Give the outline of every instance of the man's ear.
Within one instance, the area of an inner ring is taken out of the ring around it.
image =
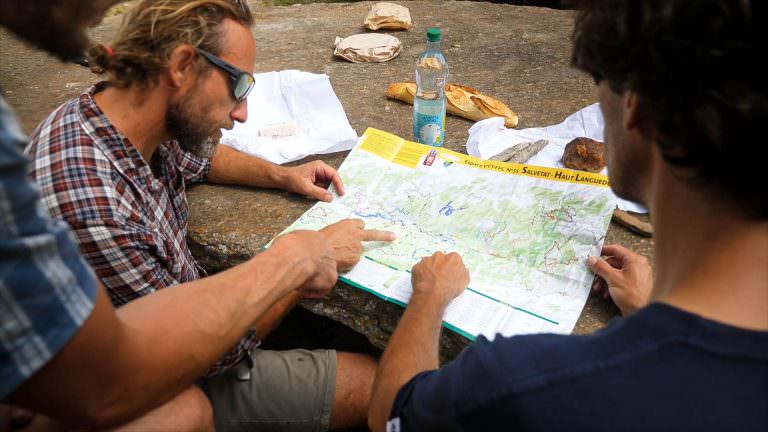
[[[196,50],[190,45],[180,44],[172,51],[168,67],[169,81],[173,87],[178,88],[182,87],[184,83],[189,82],[194,79],[194,76],[197,72],[195,67],[197,56]]]
[[[642,135],[646,135],[651,132],[650,127],[652,123],[651,110],[646,98],[643,97],[636,92],[631,90],[625,90],[622,97],[623,109],[623,126],[626,131],[632,131],[641,133]]]

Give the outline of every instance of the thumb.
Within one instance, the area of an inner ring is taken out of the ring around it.
[[[588,267],[597,275],[603,278],[610,284],[620,271],[613,267],[606,261],[597,257],[589,256],[587,260]]]
[[[326,202],[330,202],[332,199],[332,194],[327,190],[318,186],[310,184],[306,186],[304,192],[308,197],[312,198]]]

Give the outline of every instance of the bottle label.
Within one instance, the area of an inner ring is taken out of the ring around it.
[[[419,113],[415,113],[414,122],[414,135],[419,143],[435,146],[440,146],[443,144],[444,126],[444,118],[441,119],[442,116],[432,115],[427,115]]]

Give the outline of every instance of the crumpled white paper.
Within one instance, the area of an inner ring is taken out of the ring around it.
[[[561,160],[566,144],[576,137],[586,137],[603,142],[603,117],[597,102],[580,110],[566,118],[562,123],[541,128],[515,129],[508,129],[504,127],[504,119],[500,117],[495,117],[478,122],[469,129],[469,137],[466,145],[468,154],[484,159],[488,159],[504,150],[513,146],[518,143],[546,139],[550,143],[525,163],[529,164],[548,167],[563,168]],[[648,209],[637,203],[617,198],[617,206],[622,210],[640,213],[647,213]],[[608,176],[607,168],[600,172]]]
[[[244,123],[237,123],[232,130],[222,130],[221,143],[246,153],[280,164],[301,159],[309,155],[331,153],[351,149],[358,141],[357,133],[352,128],[341,104],[334,92],[327,75],[294,70],[254,74],[255,81],[254,88],[248,97],[248,120]],[[291,131],[294,135],[272,138],[273,133],[259,133],[263,131],[273,131],[276,127]],[[283,126],[290,125],[290,129]]]

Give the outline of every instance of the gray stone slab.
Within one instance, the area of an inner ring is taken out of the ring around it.
[[[424,48],[424,29],[439,25],[443,34],[443,45],[451,70],[450,80],[473,86],[506,102],[520,117],[520,128],[557,124],[573,112],[596,101],[594,85],[589,77],[569,67],[570,39],[573,12],[548,9],[473,2],[400,2],[410,8],[416,28],[409,32],[393,32],[403,43],[402,54],[390,62],[378,64],[354,64],[331,57],[333,39],[364,31],[361,24],[371,3],[321,4],[257,9],[257,23],[254,32],[258,49],[257,71],[268,71],[294,68],[328,75],[353,127],[360,134],[369,126],[411,138],[412,106],[385,98],[386,87],[393,82],[413,79],[415,58]],[[287,193],[201,184],[190,192],[192,212],[189,236],[194,251],[206,268],[222,269],[244,260],[309,208],[314,202]],[[304,307],[344,323],[366,335],[376,345],[383,348],[404,309],[341,282],[327,299],[302,302]],[[613,305],[597,296],[591,296],[574,332],[587,333],[602,327],[619,312]],[[471,121],[451,116],[447,119],[447,148],[463,152]],[[652,243],[612,223],[607,241],[619,243],[648,254]],[[441,353],[443,360],[451,359],[469,343],[466,339],[450,331],[443,331]],[[335,154],[321,158],[337,168],[345,154]]]
[[[292,69],[328,74],[354,129],[360,134],[370,126],[410,138],[412,106],[385,98],[385,90],[391,82],[413,79],[414,60],[424,47],[424,30],[432,25],[442,27],[443,45],[451,70],[450,80],[475,87],[507,103],[520,116],[520,128],[557,124],[573,112],[596,101],[592,79],[569,67],[571,11],[476,2],[398,2],[409,7],[416,27],[411,32],[392,32],[404,43],[400,56],[383,64],[354,64],[332,57],[333,38],[363,32],[362,21],[372,2],[341,4],[313,4],[284,7],[255,6],[256,24],[253,33],[258,47],[256,72]],[[312,205],[312,201],[283,192],[204,184],[189,189],[190,212],[189,243],[203,266],[212,271],[221,270],[247,259]],[[26,130],[30,131],[57,106],[86,88],[97,79],[84,68],[63,64],[14,40],[0,29],[0,80],[10,104],[16,109]],[[402,312],[402,308],[340,283],[328,299],[302,302],[304,307],[342,322],[365,334],[376,346],[384,347]],[[601,327],[618,312],[609,302],[591,295],[574,332],[585,334]],[[649,256],[652,240],[637,236],[612,223],[607,241],[622,244]],[[447,148],[463,151],[471,121],[451,116],[447,119]],[[451,359],[467,345],[468,340],[447,330],[442,337],[442,359]],[[107,43],[121,21],[120,16],[108,18],[91,32],[96,39]],[[338,168],[345,154],[321,157]]]

